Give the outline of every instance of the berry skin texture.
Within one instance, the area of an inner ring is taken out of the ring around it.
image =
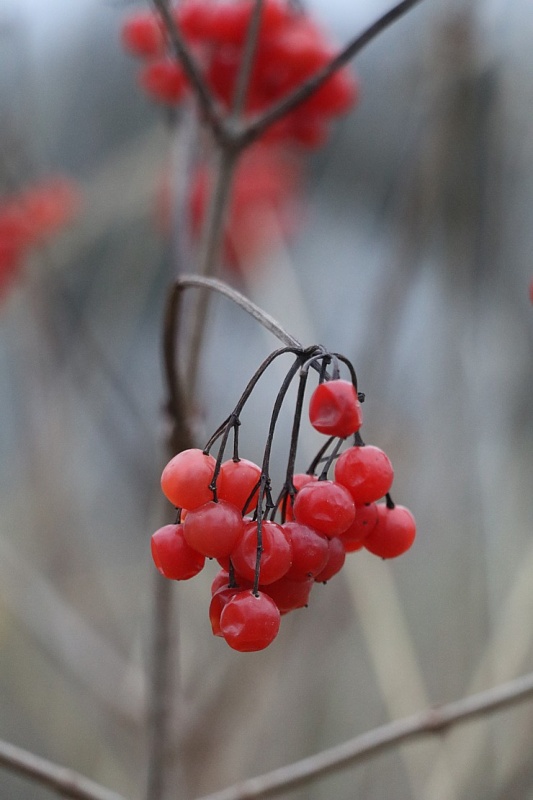
[[[280,623],[280,612],[275,602],[267,594],[260,592],[255,596],[249,589],[236,594],[225,604],[220,617],[220,628],[222,635],[230,647],[241,652],[259,651],[267,647],[276,637],[279,631]]]
[[[317,431],[326,435],[344,438],[358,431],[362,424],[362,412],[355,388],[351,382],[339,379],[325,382],[316,387],[311,397],[309,405],[309,416],[311,424]]]
[[[352,447],[347,450],[339,457],[335,466],[335,480],[347,488],[357,506],[374,502],[388,493],[392,485],[394,474],[393,468],[389,458],[380,448],[370,445]]]
[[[232,503],[244,513],[251,511],[255,507],[258,497],[258,489],[252,494],[261,477],[261,467],[250,461],[243,458],[238,461],[230,460],[222,463],[217,480],[217,497]],[[247,502],[251,496],[251,501]]]
[[[213,477],[216,461],[211,455],[205,455],[200,449],[193,448],[183,451],[173,457],[164,469],[161,478],[161,488],[168,500],[176,507],[191,510],[212,500],[213,494],[209,487]]]
[[[296,609],[306,607],[308,603],[311,590],[314,584],[314,580],[298,581],[290,580],[286,575],[279,580],[264,587],[260,587],[261,591],[269,595],[274,601],[278,607],[282,615]]]
[[[323,583],[329,580],[341,570],[344,565],[346,556],[346,551],[340,537],[330,539],[329,544],[328,561],[323,569],[319,574],[315,576],[315,582],[319,583]]]
[[[354,552],[361,549],[365,540],[376,525],[378,520],[378,507],[375,503],[371,503],[361,506],[356,506],[356,513],[354,522],[341,536],[346,552]]]
[[[183,524],[183,533],[188,545],[209,558],[223,558],[229,556],[236,546],[243,533],[244,523],[238,508],[227,502],[222,500],[218,502],[210,501],[188,513]]]
[[[350,494],[347,489],[334,481],[324,480],[304,485],[296,496],[293,509],[295,520],[300,523],[308,526],[330,538],[341,534],[350,527],[355,518],[355,505]]]
[[[190,547],[184,539],[182,525],[178,524],[169,524],[157,530],[151,537],[151,551],[155,566],[164,577],[175,580],[187,580],[193,577],[201,571],[205,562],[205,557]]]
[[[292,562],[292,549],[282,526],[272,521],[263,520],[261,525],[262,549],[259,576],[259,584],[266,585],[278,580],[288,572]],[[257,549],[257,539],[258,527],[256,521],[245,524],[243,535],[231,555],[231,559],[239,580],[241,576],[246,580],[253,581],[255,576]]]
[[[319,573],[324,567],[328,559],[328,539],[311,528],[296,522],[287,522],[282,526],[291,544],[292,554],[292,564],[285,577],[294,581],[305,581]]]
[[[293,476],[293,485],[297,493],[307,483],[315,482],[318,480],[317,476],[304,473],[298,473]],[[284,509],[285,521],[290,522],[294,521],[293,504],[291,501],[290,495],[287,495],[286,498],[282,499],[279,506],[280,510]]]
[[[392,509],[385,505],[378,505],[378,520],[376,525],[364,542],[364,547],[372,553],[385,559],[398,557],[411,548],[416,536],[416,522],[411,512],[405,506],[395,505]]]

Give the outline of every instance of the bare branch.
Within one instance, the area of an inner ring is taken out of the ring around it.
[[[215,99],[194,57],[179,30],[168,6],[167,0],[153,0],[154,5],[157,9],[164,23],[174,55],[180,62],[195,93],[199,105],[207,123],[217,141],[223,144],[227,139],[226,130],[219,113]]]
[[[198,800],[247,800],[270,797],[304,785],[317,778],[385,751],[404,742],[441,732],[447,728],[510,706],[530,698],[533,694],[533,672],[513,680],[442,706],[391,722],[336,746],[294,763],[242,782],[226,789],[203,797]]]
[[[125,800],[124,797],[92,781],[76,772],[47,760],[8,742],[0,740],[0,766],[25,777],[56,792],[58,795],[76,800]]]
[[[269,127],[310,97],[336,72],[345,65],[373,39],[391,24],[417,4],[421,0],[403,0],[387,12],[354,39],[335,57],[322,69],[258,118],[251,122],[237,135],[239,148],[243,148],[257,140]]]
[[[197,287],[218,292],[234,302],[285,344],[293,347],[302,348],[301,343],[284,329],[273,317],[239,292],[217,279],[191,275],[186,275],[179,278],[174,285],[173,290],[179,293],[188,287]]]

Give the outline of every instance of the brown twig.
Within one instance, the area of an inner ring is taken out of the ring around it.
[[[78,800],[126,800],[123,796],[97,784],[79,773],[54,763],[8,742],[0,740],[0,765],[10,771],[30,779],[34,782],[44,786],[61,796]]]
[[[383,752],[404,742],[439,733],[450,727],[513,705],[530,698],[533,694],[533,672],[513,680],[436,708],[428,710],[391,722],[315,755],[240,783],[221,791],[204,796],[198,800],[248,800],[270,797],[304,785],[315,779]]]
[[[345,65],[371,41],[391,24],[422,0],[403,0],[371,25],[362,33],[357,36],[323,68],[263,114],[248,124],[237,135],[236,146],[241,149],[256,141],[269,127],[310,97],[336,72]]]

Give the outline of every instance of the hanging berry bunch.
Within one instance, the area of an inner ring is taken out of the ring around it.
[[[393,482],[393,468],[387,455],[375,446],[365,444],[360,435],[362,394],[358,394],[355,370],[346,358],[315,345],[309,349],[286,347],[272,353],[253,375],[234,410],[212,435],[203,450],[191,448],[173,457],[163,471],[161,482],[163,493],[178,510],[177,523],[164,526],[153,534],[151,544],[153,559],[160,572],[169,579],[186,580],[201,572],[206,558],[216,559],[222,566],[213,583],[209,614],[214,635],[222,636],[233,649],[247,652],[267,648],[279,631],[281,615],[307,605],[313,584],[326,582],[342,569],[347,553],[364,549],[384,558],[397,557],[409,549],[415,538],[415,520],[407,508],[394,504],[389,493]],[[278,356],[291,352],[296,357],[282,384],[274,404],[261,466],[240,457],[239,444],[240,414],[262,374]],[[270,474],[271,449],[278,417],[291,382],[299,376],[285,480],[279,492],[274,494]],[[309,400],[309,422],[328,438],[305,473],[294,473],[307,382],[310,370],[318,371],[319,381]],[[233,456],[225,460],[225,452],[232,436]],[[340,378],[340,366],[347,368],[349,379]],[[217,457],[210,452],[218,441]]]

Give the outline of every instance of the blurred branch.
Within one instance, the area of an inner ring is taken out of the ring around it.
[[[34,782],[45,786],[61,796],[78,800],[125,800],[123,796],[112,791],[67,768],[63,767],[7,742],[0,740],[0,765],[12,772],[18,773]]]
[[[436,708],[430,709],[384,725],[336,746],[294,763],[242,782],[219,792],[204,796],[198,800],[249,800],[274,796],[282,792],[299,787],[339,769],[383,752],[401,743],[439,733],[451,727],[527,700],[533,695],[533,673],[529,673],[516,679]]]

